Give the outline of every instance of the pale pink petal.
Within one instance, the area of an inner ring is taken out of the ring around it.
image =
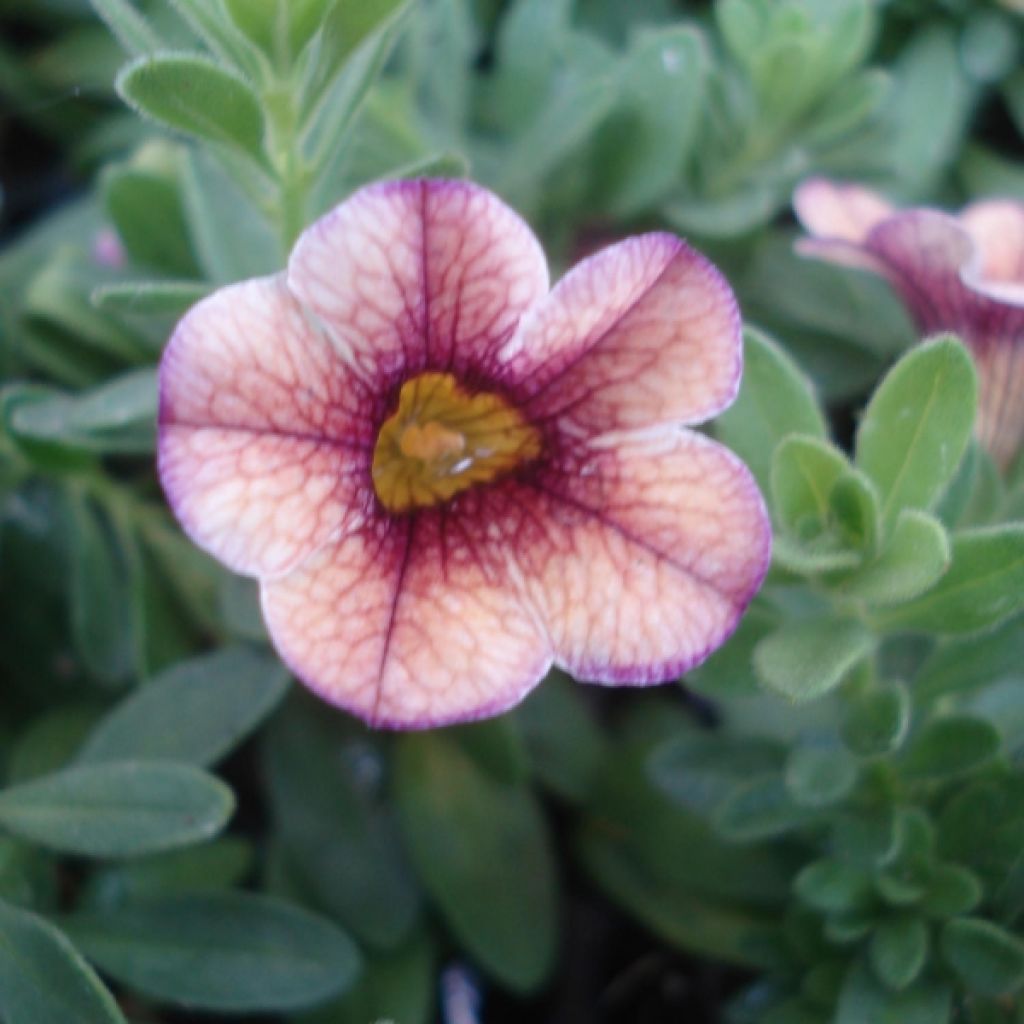
[[[519,516],[513,550],[527,589],[551,637],[556,661],[582,680],[639,685],[673,679],[702,660],[728,637],[763,580],[770,557],[770,526],[761,496],[747,468],[726,449],[700,434],[679,430],[645,438],[636,435],[606,447],[584,447],[560,465],[507,485],[518,489]]]
[[[236,571],[259,575],[285,572],[337,532],[365,516],[373,501],[368,467],[372,449],[374,404],[326,339],[305,317],[279,278],[265,278],[226,287],[193,308],[180,323],[166,349],[160,368],[161,397],[158,466],[161,480],[174,511],[193,540]]]
[[[289,260],[288,286],[329,327],[366,379],[377,382],[401,371],[406,375],[429,369],[494,373],[496,353],[511,335],[523,313],[548,292],[548,273],[545,258],[536,238],[521,218],[489,191],[467,182],[439,180],[406,180],[365,187],[312,226],[300,238]]]
[[[815,237],[860,245],[865,241],[869,232],[894,212],[893,206],[877,193],[858,185],[838,183],[820,178],[812,178],[802,183],[794,192],[793,203],[796,214],[807,231]]]
[[[987,200],[977,202],[967,207],[959,216],[960,223],[968,232],[978,247],[979,256],[976,262],[965,270],[964,279],[971,286],[998,300],[1024,305],[1024,204],[1010,200]]]
[[[974,346],[974,356],[979,376],[979,399],[978,416],[975,429],[978,437],[1000,467],[1007,468],[1012,462],[1024,441],[1024,314],[1018,310],[1015,314],[1017,332],[1015,336],[995,336],[983,344]]]
[[[670,234],[648,234],[608,247],[574,267],[543,302],[525,319],[506,353],[516,379],[514,399],[534,421],[557,420],[561,431],[581,436],[664,424],[701,422],[727,407],[736,395],[742,367],[741,322],[735,299],[725,280],[705,258]]]
[[[518,702],[543,676],[551,663],[550,645],[532,610],[522,600],[510,560],[486,538],[489,524],[474,516],[460,516],[448,509],[425,511],[414,517],[377,521],[325,547],[290,576],[262,584],[264,617],[275,646],[297,676],[324,698],[375,725],[393,728],[422,728],[497,714]]]

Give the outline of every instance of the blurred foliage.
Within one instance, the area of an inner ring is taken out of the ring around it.
[[[426,1023],[438,1018],[441,969],[474,964],[484,1000],[549,992],[573,945],[565,907],[589,884],[668,947],[733,966],[741,973],[723,1019],[737,1024],[1011,1024],[1024,1014],[1024,812],[1022,667],[1024,594],[1024,471],[1003,479],[970,438],[976,390],[970,358],[952,337],[917,346],[908,319],[879,281],[796,257],[787,209],[793,184],[813,172],[863,180],[902,200],[954,204],[992,193],[1024,197],[1021,5],[970,0],[630,0],[0,0],[0,153],[10,240],[0,254],[0,886],[0,1015],[7,1024],[156,1021],[172,1006],[222,1013],[274,1012],[307,1024]],[[215,286],[277,269],[300,228],[368,180],[420,174],[471,175],[515,204],[540,232],[556,269],[621,234],[660,225],[686,233],[727,271],[749,322],[743,391],[713,431],[751,465],[768,499],[777,534],[772,574],[733,639],[676,689],[605,697],[555,672],[520,708],[497,721],[406,737],[375,735],[296,691],[267,648],[252,587],[199,554],[171,521],[152,474],[157,359],[176,317]]]

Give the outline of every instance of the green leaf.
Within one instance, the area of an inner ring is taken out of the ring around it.
[[[844,544],[853,546],[864,552],[871,553],[876,549],[882,530],[878,495],[871,481],[865,474],[851,468],[840,475],[829,492],[829,508],[836,532]]]
[[[390,801],[386,799],[385,776],[388,766],[384,753],[363,728],[337,715],[325,715],[321,703],[296,692],[270,724],[265,736],[263,762],[271,819],[289,865],[300,884],[324,910],[332,914],[364,944],[389,949],[406,940],[420,915],[420,893],[405,858]]]
[[[209,892],[149,898],[108,913],[79,914],[65,920],[65,927],[87,956],[105,972],[135,991],[176,1005],[221,1012],[269,1012],[302,1009],[335,997],[354,983],[360,967],[359,953],[349,938],[329,920],[274,898],[239,892]]]
[[[323,82],[329,81],[361,44],[373,33],[385,27],[386,23],[398,19],[409,4],[410,0],[335,0],[321,26],[321,38],[320,42]]]
[[[779,532],[773,539],[772,556],[774,565],[783,570],[805,576],[813,576],[856,568],[863,561],[861,553],[841,546],[832,535],[825,535],[803,543]]]
[[[785,766],[785,782],[788,791],[796,804],[808,807],[822,807],[837,803],[849,794],[857,782],[858,767],[856,762],[845,749],[805,746],[799,746],[792,750]]]
[[[224,14],[222,5],[204,0],[170,0],[170,4],[206,45],[228,66],[233,66],[254,81],[262,81],[266,70],[265,63],[258,51],[243,33],[239,32]]]
[[[139,12],[126,0],[90,0],[93,8],[128,53],[135,56],[151,52],[160,47],[160,39]]]
[[[948,641],[938,647],[924,663],[914,682],[915,700],[924,707],[948,694],[968,695],[980,689],[1018,675],[1021,669],[1020,648],[1021,624],[1012,620],[994,630],[983,634]]]
[[[6,1024],[99,1024],[126,1024],[114,998],[68,940],[60,931],[38,916],[0,901],[0,1011]]]
[[[842,738],[852,752],[865,757],[879,756],[892,752],[900,746],[907,731],[910,719],[910,698],[905,687],[898,683],[886,683],[856,696],[849,702],[842,724]]]
[[[802,869],[794,880],[794,889],[798,897],[811,908],[826,914],[846,913],[868,909],[872,905],[873,891],[870,875],[865,871],[852,865],[836,859],[829,858],[812,862]]]
[[[970,355],[957,339],[946,335],[916,346],[886,375],[870,402],[857,434],[856,462],[875,482],[881,494],[883,521],[892,525],[903,508],[930,508],[953,477],[970,440],[977,402],[977,377]]]
[[[960,866],[951,864],[939,864],[934,867],[927,891],[920,905],[922,912],[937,917],[952,917],[967,913],[974,909],[982,899],[983,891],[981,883],[974,873]]]
[[[978,918],[960,918],[948,922],[942,931],[941,946],[945,959],[972,992],[989,996],[1002,996],[1017,991],[1024,982],[1024,942],[994,923]]]
[[[211,292],[211,285],[197,281],[151,282],[129,282],[100,286],[91,293],[92,302],[99,309],[117,313],[144,316],[168,314],[179,316]]]
[[[128,65],[118,76],[116,86],[124,101],[141,113],[168,127],[203,140],[235,148],[263,161],[263,112],[257,95],[243,77],[199,55],[184,53],[166,53],[158,56],[141,58]]]
[[[448,733],[475,762],[477,766],[493,776],[496,781],[511,785],[517,785],[526,781],[529,775],[529,767],[526,750],[515,716],[500,716],[493,718],[449,727]]]
[[[901,771],[906,777],[919,780],[931,780],[948,778],[972,772],[992,760],[1000,751],[1001,739],[998,730],[986,720],[963,714],[950,714],[928,722],[913,739],[900,762]]]
[[[128,577],[127,554],[115,529],[101,509],[76,491],[69,491],[66,499],[68,537],[71,562],[69,580],[72,632],[78,652],[89,671],[102,681],[114,683],[124,680],[133,668],[134,644],[131,595]]]
[[[207,766],[220,760],[271,713],[288,689],[288,674],[277,660],[249,648],[233,646],[174,666],[128,696],[97,725],[79,753],[78,762],[85,764],[123,760],[165,760]]]
[[[872,652],[876,637],[860,623],[852,620],[813,620],[788,622],[760,641],[754,651],[754,665],[760,679],[769,688],[795,701],[809,700],[822,696],[839,685],[850,670]]]
[[[781,835],[800,827],[807,821],[808,812],[793,803],[780,775],[770,774],[755,778],[736,787],[720,804],[713,817],[715,828],[725,838],[734,842],[751,842]]]
[[[995,626],[1024,609],[1024,524],[980,528],[955,534],[953,538],[951,567],[933,588],[913,601],[893,609],[873,613],[873,620],[883,629],[933,632],[943,635],[967,634]]]
[[[940,521],[930,514],[914,509],[905,509],[900,512],[891,535],[878,558],[843,581],[841,587],[844,594],[881,607],[903,603],[916,597],[934,585],[949,568],[952,558],[950,540]]]
[[[125,862],[118,862],[100,867],[90,875],[75,909],[104,912],[146,898],[165,894],[224,889],[240,884],[253,869],[254,853],[252,845],[243,839],[227,836],[214,841]]]
[[[948,1024],[952,1007],[952,993],[949,985],[943,982],[923,979],[901,992],[893,992],[883,986],[865,964],[857,963],[850,969],[842,988],[833,1024],[932,1024]]]
[[[132,259],[171,276],[194,278],[199,274],[185,219],[179,182],[177,178],[177,160],[167,160],[172,165],[166,169],[131,165],[112,166],[105,170],[100,181],[106,208],[116,228],[118,236]]]
[[[157,405],[156,371],[147,368],[128,372],[88,391],[74,395],[34,387],[19,400],[17,393],[8,397],[8,430],[19,440],[100,454],[150,454],[154,449]]]
[[[75,768],[0,790],[0,826],[22,838],[62,852],[99,857],[126,857],[158,852],[210,838],[222,829],[235,807],[231,791],[219,781],[194,767],[176,764],[123,762]]]
[[[239,189],[236,182],[206,153],[195,151],[186,155],[183,172],[183,197],[189,230],[203,274],[214,283],[223,284],[276,272],[283,260],[277,240],[266,218]]]
[[[897,916],[881,922],[874,932],[869,947],[869,959],[876,976],[889,989],[898,991],[906,988],[918,977],[927,959],[929,939],[926,923],[917,916]]]
[[[527,788],[504,785],[481,771],[449,737],[436,733],[402,737],[397,750],[395,786],[400,819],[411,857],[425,885],[458,938],[489,972],[513,989],[527,991],[539,986],[553,965],[558,931],[554,868],[549,840],[539,809]]]
[[[678,181],[700,123],[707,63],[706,46],[702,36],[691,26],[675,26],[639,32],[622,61],[619,99],[599,137],[601,191],[614,215],[622,217],[648,209],[665,197]]]
[[[578,684],[557,670],[553,670],[539,687],[533,691],[514,713],[520,724],[529,760],[539,779],[562,798],[582,803],[590,793],[606,750],[604,737]]]
[[[766,335],[752,327],[744,331],[744,372],[738,398],[715,422],[715,435],[742,458],[750,468],[764,493],[770,493],[772,461],[776,447],[788,434],[803,434],[824,439],[826,435],[825,423],[811,384],[788,355]]]
[[[848,464],[846,457],[835,446],[820,438],[804,435],[789,435],[776,448],[771,463],[771,491],[774,509],[779,523],[799,538],[810,539],[829,527],[831,510],[830,495],[836,482],[846,471]]]

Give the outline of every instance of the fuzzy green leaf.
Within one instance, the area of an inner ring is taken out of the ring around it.
[[[116,83],[119,94],[133,108],[165,126],[203,140],[235,148],[259,160],[263,159],[263,114],[259,99],[245,78],[202,56],[186,53],[166,53],[155,57],[144,57],[129,64],[119,75]]]
[[[870,654],[875,644],[875,636],[860,623],[852,620],[812,620],[786,623],[759,642],[754,651],[754,665],[760,679],[769,688],[795,701],[803,701],[822,696],[840,684],[848,672],[860,661]]]
[[[916,779],[936,779],[953,777],[974,771],[994,758],[1000,750],[1001,742],[998,730],[986,720],[963,714],[951,714],[931,721],[916,734],[900,763],[903,774]]]
[[[867,757],[887,754],[898,748],[906,733],[910,718],[910,698],[905,688],[897,683],[881,685],[850,700],[842,725],[842,736],[849,749],[858,755]]]
[[[869,947],[869,958],[876,976],[888,989],[903,990],[917,978],[927,959],[929,939],[927,926],[921,918],[913,916],[899,916],[883,921],[874,932]]]
[[[969,442],[977,403],[977,378],[970,355],[957,339],[946,335],[915,347],[886,375],[869,404],[857,434],[856,464],[874,480],[881,494],[883,521],[893,524],[903,508],[928,508],[936,501],[954,475]]]

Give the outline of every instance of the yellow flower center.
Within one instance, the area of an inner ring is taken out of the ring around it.
[[[400,389],[397,410],[383,423],[376,442],[372,464],[372,474],[376,495],[388,510],[396,512],[437,505],[474,486],[488,483],[539,456],[541,449],[541,433],[499,394],[485,392],[469,394],[450,373],[426,372],[407,381]]]

